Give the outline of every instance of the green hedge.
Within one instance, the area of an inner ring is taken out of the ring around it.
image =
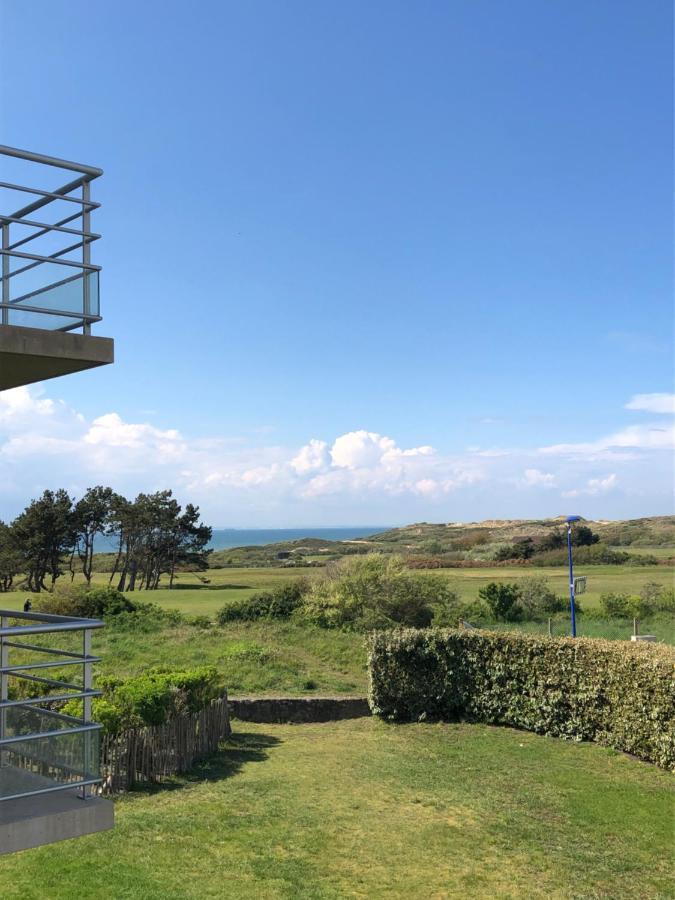
[[[223,694],[223,688],[221,676],[214,666],[202,666],[190,670],[170,671],[151,670],[139,676],[123,679],[108,677],[98,679],[97,687],[103,691],[103,696],[92,701],[92,718],[103,725],[105,732],[115,733],[126,728],[163,724],[178,715],[198,711]],[[65,713],[79,717],[82,711],[81,700],[70,700],[63,709]]]
[[[373,633],[369,642],[370,703],[374,713],[388,720],[407,721],[424,719],[465,720],[512,726],[534,732],[578,740],[592,740],[635,755],[666,768],[675,768],[675,649],[662,645],[589,639],[545,638],[523,634],[431,629]]]

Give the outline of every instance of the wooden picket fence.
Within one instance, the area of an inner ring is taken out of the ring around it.
[[[197,762],[216,752],[221,741],[231,733],[226,693],[198,712],[178,717],[162,725],[128,730],[115,735],[103,735],[101,742],[101,766],[104,793],[117,793],[127,790],[138,783],[158,783],[164,778],[185,772]]]

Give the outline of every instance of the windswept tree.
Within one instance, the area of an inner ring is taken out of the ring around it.
[[[77,553],[80,560],[83,574],[88,584],[91,583],[95,539],[99,535],[106,533],[110,527],[111,512],[114,504],[118,498],[110,487],[97,486],[88,489],[84,495],[75,505],[73,512],[73,520],[76,533],[76,541],[73,554]]]
[[[207,568],[207,545],[211,538],[211,528],[199,523],[199,508],[188,503],[184,513],[169,489],[151,494],[141,494],[132,502],[116,496],[112,499],[109,531],[117,536],[118,546],[116,558],[110,578],[110,584],[116,578],[119,591],[141,589],[152,590],[158,587],[162,574],[169,574],[172,587],[177,567],[187,564],[200,568]]]
[[[9,525],[0,520],[0,592],[6,592],[11,590],[13,585],[13,581],[16,576],[22,569],[22,560],[17,543],[14,529]]]
[[[76,537],[72,500],[65,490],[61,489],[56,491],[46,490],[39,499],[32,501],[13,523],[11,527],[21,556],[21,566],[26,575],[28,589],[35,592],[48,589],[45,580],[49,576],[52,590],[56,581],[63,573],[62,564],[75,543]]]

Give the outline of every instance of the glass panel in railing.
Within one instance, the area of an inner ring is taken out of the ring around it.
[[[0,745],[0,799],[17,794],[27,794],[53,787],[98,778],[100,773],[100,729],[91,729],[83,732],[65,732],[57,735],[26,735],[14,741]]]
[[[100,316],[99,283],[99,271],[91,271],[86,275],[89,292],[89,307],[88,312],[92,315]]]

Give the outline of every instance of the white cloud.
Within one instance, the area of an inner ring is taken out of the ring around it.
[[[396,449],[395,442],[391,439],[380,435],[376,433],[361,430],[343,434],[335,440],[330,452],[333,464],[337,466],[351,469],[372,467],[378,464],[386,453]]]
[[[302,447],[295,457],[290,462],[297,474],[301,475],[322,469],[328,466],[330,462],[330,455],[328,449],[328,444],[324,441],[315,439],[311,439],[308,444]]]
[[[556,476],[551,473],[547,473],[535,468],[529,468],[525,470],[521,483],[527,487],[544,487],[551,488],[556,485]]]
[[[631,425],[615,433],[591,442],[558,444],[540,448],[539,452],[547,455],[576,456],[602,458],[632,458],[616,451],[633,450],[670,450],[675,449],[675,425],[664,425],[660,423],[653,423],[648,425]]]
[[[626,404],[625,408],[631,410],[637,410],[660,414],[675,414],[675,393],[652,393],[650,394],[637,394]]]
[[[6,518],[18,513],[28,500],[47,487],[63,486],[77,495],[93,484],[107,483],[128,496],[172,486],[180,498],[198,503],[215,523],[288,524],[293,509],[297,520],[328,523],[356,521],[385,521],[428,518],[472,519],[517,514],[550,515],[553,498],[584,496],[597,503],[597,514],[608,516],[607,502],[645,502],[645,508],[627,510],[626,515],[663,511],[672,478],[669,456],[661,451],[673,445],[673,432],[663,420],[625,427],[605,437],[537,449],[507,448],[471,448],[452,455],[425,444],[403,447],[393,437],[363,429],[308,439],[301,447],[260,446],[257,439],[220,435],[195,439],[174,428],[161,428],[151,423],[127,421],[115,410],[88,420],[63,402],[49,397],[39,388],[20,388],[0,394],[0,515]]]
[[[613,473],[603,478],[593,478],[588,480],[585,487],[566,491],[561,495],[564,497],[575,497],[584,495],[593,496],[606,493],[614,489],[617,483],[617,475]]]

